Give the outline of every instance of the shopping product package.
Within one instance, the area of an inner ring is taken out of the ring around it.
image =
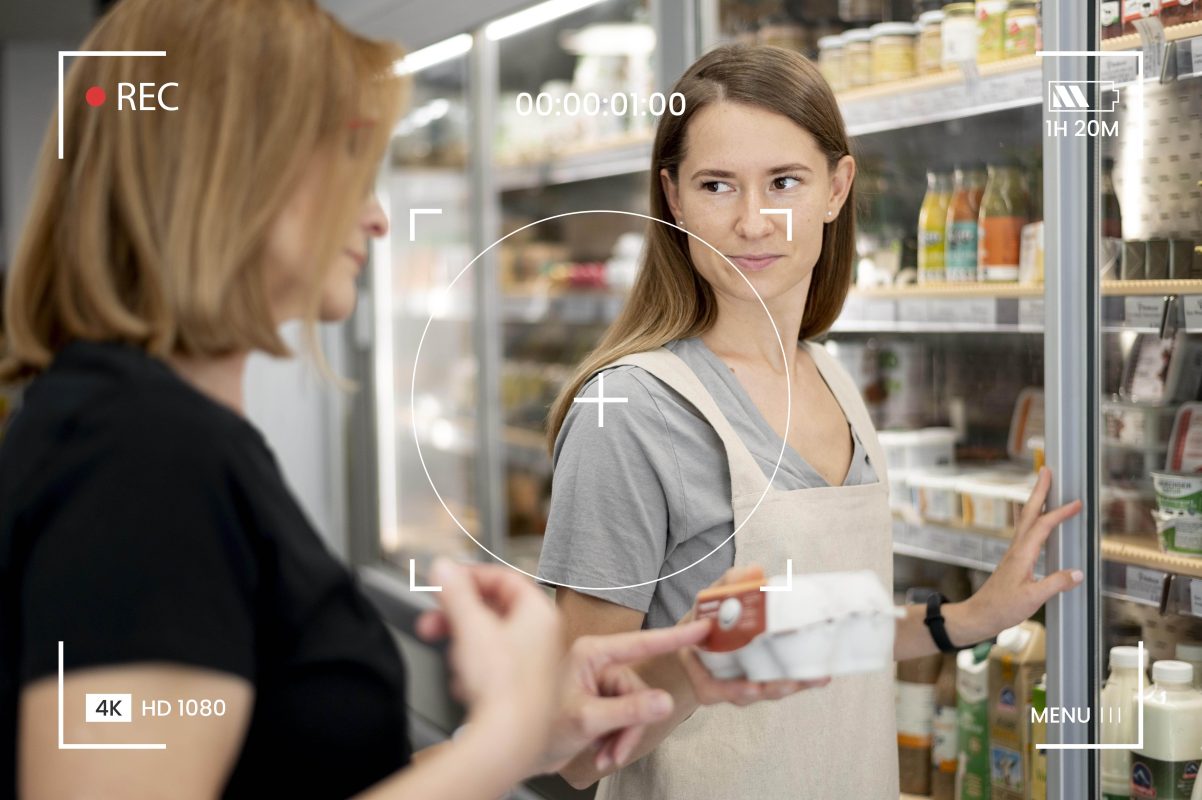
[[[987,641],[970,650],[962,650],[957,656],[957,768],[955,796],[957,800],[987,800],[990,795],[990,771],[988,711],[989,706],[988,659],[991,646]]]
[[[994,800],[1027,800],[1033,776],[1033,765],[1030,755],[1030,729],[1029,724],[1032,692],[1036,683],[1045,670],[1046,634],[1043,625],[1033,621],[1025,621],[1019,625],[1002,631],[990,653],[989,668],[989,748],[991,796]]]
[[[752,581],[706,589],[699,593],[694,608],[695,618],[715,620],[709,635],[699,646],[699,657],[713,676],[723,679],[745,677],[757,681],[789,679],[808,680],[880,670],[891,666],[895,623],[905,611],[895,608],[875,572],[860,571],[772,577],[768,582]]]

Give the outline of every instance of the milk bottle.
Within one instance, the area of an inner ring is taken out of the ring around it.
[[[1153,664],[1153,686],[1144,694],[1144,748],[1132,755],[1130,797],[1139,800],[1150,798],[1157,800],[1190,800],[1195,785],[1199,763],[1202,758],[1202,693],[1192,687],[1193,668],[1185,662],[1166,660]]]
[[[1116,646],[1110,650],[1110,674],[1101,694],[1101,712],[1100,717],[1102,742],[1108,744],[1137,742],[1137,693],[1140,683],[1140,673],[1143,669],[1138,648],[1129,646]],[[1101,750],[1103,800],[1127,800],[1130,796],[1131,770],[1131,754],[1129,750]]]

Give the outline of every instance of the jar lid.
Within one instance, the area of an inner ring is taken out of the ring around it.
[[[1176,646],[1176,656],[1178,660],[1187,661],[1202,661],[1202,642],[1179,642]]]
[[[1140,653],[1138,647],[1128,646],[1117,646],[1110,649],[1110,669],[1123,668],[1131,669],[1140,667]]]
[[[873,38],[880,36],[913,36],[919,33],[918,27],[912,23],[900,22],[881,22],[870,27],[870,33]]]
[[[1012,11],[1017,9],[1034,10],[1037,5],[1036,0],[1010,0],[1007,11]]]
[[[975,17],[975,5],[971,2],[957,2],[948,4],[943,7],[944,15],[963,14],[971,15]]]
[[[924,12],[918,16],[918,23],[920,26],[937,24],[941,23],[945,16],[943,10],[934,10]]]
[[[847,31],[842,35],[845,43],[848,44],[855,42],[866,42],[870,40],[873,35],[870,29],[866,28],[858,28]]]
[[[1153,667],[1153,681],[1157,683],[1178,684],[1191,684],[1193,677],[1193,666],[1182,661],[1170,660],[1156,661]]]
[[[836,49],[844,46],[845,42],[843,35],[830,35],[821,37],[817,41],[817,47],[820,49]]]

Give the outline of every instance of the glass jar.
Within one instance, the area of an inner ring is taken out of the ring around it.
[[[976,0],[975,9],[978,33],[977,44],[977,60],[980,65],[1001,60],[1005,57],[1005,13],[1008,5],[1007,0]]]
[[[845,22],[852,23],[877,22],[884,17],[884,0],[838,0],[838,17]]]
[[[1005,58],[1012,58],[1021,56],[1032,55],[1036,52],[1039,22],[1035,0],[1012,0],[1005,13],[1005,27],[1004,54]]]
[[[872,82],[871,55],[871,43],[872,35],[869,29],[864,28],[850,30],[843,34],[844,42],[844,65],[847,77],[847,83],[849,87],[866,86]]]
[[[1019,276],[1019,252],[1022,228],[1028,221],[1028,196],[1021,171],[1016,164],[988,165],[988,177],[979,212],[978,243],[978,277],[981,282],[1017,281]]]
[[[958,2],[945,6],[942,27],[943,64],[945,68],[955,62],[975,62],[977,51],[977,26],[974,3],[969,2]]]
[[[812,41],[807,28],[789,20],[777,19],[772,19],[763,21],[757,33],[757,44],[765,46],[775,46],[795,52],[804,54],[812,51]]]
[[[845,61],[845,44],[842,36],[836,35],[821,37],[817,42],[818,50],[818,67],[835,93],[841,91],[847,87],[847,77]]]
[[[917,38],[919,31],[918,26],[911,23],[897,22],[886,22],[871,26],[871,78],[873,83],[880,83],[901,80],[914,77],[916,73],[915,55]]]
[[[916,70],[919,75],[934,73],[941,71],[942,67],[942,26],[945,15],[942,10],[924,11],[918,18],[919,31],[916,60]]]

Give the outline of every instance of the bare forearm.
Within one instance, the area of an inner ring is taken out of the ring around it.
[[[943,604],[942,608],[947,634],[952,643],[961,648],[993,637],[999,632],[992,627],[988,618],[969,601]],[[917,658],[939,652],[924,621],[926,610],[925,605],[908,605],[906,609],[906,616],[897,622],[894,646],[894,660],[901,661]]]
[[[469,726],[460,738],[423,750],[409,767],[376,784],[365,792],[356,796],[358,800],[417,800],[434,797],[452,797],[467,800],[493,800],[502,796],[525,777],[514,765],[514,760],[498,743],[498,739],[489,735],[483,730],[474,730]]]
[[[561,776],[576,788],[581,789],[591,785],[601,778],[616,771],[620,768],[641,758],[652,750],[697,709],[698,703],[690,682],[676,655],[670,654],[643,662],[637,669],[639,675],[650,687],[663,689],[671,694],[673,699],[673,710],[670,716],[660,723],[649,725],[645,730],[630,758],[623,764],[612,764],[600,771],[595,764],[595,754],[591,749],[582,753],[560,771]]]

